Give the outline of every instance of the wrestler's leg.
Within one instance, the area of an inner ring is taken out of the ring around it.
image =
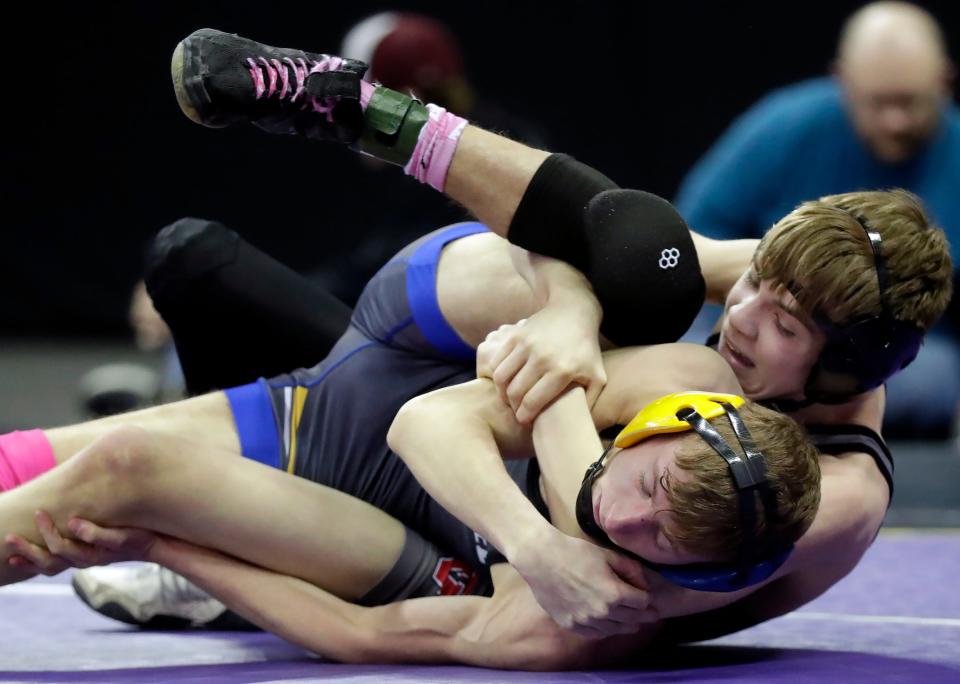
[[[251,383],[259,377],[269,377],[300,367],[310,367],[325,357],[348,326],[352,310],[328,292],[242,239],[237,233],[216,222],[186,217],[166,227],[152,240],[144,279],[157,309],[171,329],[190,395]]]
[[[332,56],[275,48],[232,35],[204,28],[187,37],[176,48],[171,65],[175,90],[183,112],[196,122],[216,127],[249,121],[269,131],[352,143],[360,151],[402,166],[405,173],[457,199],[498,234],[528,250],[565,261],[586,275],[606,315],[601,332],[617,345],[651,344],[675,341],[687,329],[704,301],[705,285],[689,229],[677,211],[665,200],[645,192],[616,190],[616,184],[592,168],[562,155],[551,155],[466,125],[467,121],[433,105],[425,105],[411,97],[361,80],[365,65]],[[277,82],[287,83],[286,59],[304,59],[310,68],[296,74],[298,89],[275,89]],[[637,292],[668,292],[670,296],[649,299],[651,309],[641,321],[631,314]],[[300,85],[309,94],[299,102],[290,93],[301,93]],[[316,115],[305,113],[308,101]],[[268,89],[270,106],[262,94]],[[657,327],[645,324],[657,319]]]
[[[225,395],[221,391],[185,400],[69,426],[47,429],[43,431],[52,448],[57,464],[61,464],[101,437],[122,426],[130,426],[142,428],[158,434],[177,435],[203,447],[223,453],[240,454],[240,446],[233,415]]]
[[[14,533],[40,544],[33,517],[36,510],[47,510],[62,531],[71,517],[79,516],[107,526],[134,526],[149,529],[228,553],[255,564],[304,579],[347,599],[358,599],[381,579],[397,559],[404,540],[403,526],[393,518],[366,503],[335,490],[169,434],[157,434],[133,428],[122,428],[102,438],[60,467],[0,497],[0,534]],[[0,584],[23,579],[6,563],[12,549],[0,550]]]

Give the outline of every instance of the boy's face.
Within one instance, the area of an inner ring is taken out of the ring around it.
[[[728,294],[717,350],[732,368],[747,397],[754,400],[777,397],[801,399],[807,378],[826,341],[825,334],[797,310],[795,298],[787,290],[775,288],[769,280],[759,280],[752,266],[737,282]]]
[[[674,546],[668,537],[673,520],[666,491],[674,480],[691,477],[675,464],[675,451],[678,439],[669,435],[647,439],[631,447],[612,451],[604,471],[593,485],[592,495],[594,519],[615,544],[651,562],[667,564],[684,564],[716,560]]]

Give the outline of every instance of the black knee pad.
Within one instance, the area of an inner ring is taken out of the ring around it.
[[[240,240],[239,235],[222,224],[215,221],[195,218],[182,218],[164,228],[155,236],[148,249],[144,280],[149,294],[157,305],[161,306],[164,299],[185,294],[198,279],[221,267],[234,261]]]
[[[589,202],[585,214],[585,233],[588,244],[586,262],[582,270],[591,283],[604,311],[601,332],[614,343],[622,346],[672,342],[682,336],[698,313],[705,298],[705,284],[689,228],[674,207],[664,199],[643,191],[618,189],[601,192]]]
[[[585,234],[584,211],[590,201],[602,191],[619,188],[614,182],[595,169],[567,155],[553,154],[543,162],[529,184],[509,226],[507,237],[510,242],[529,251],[564,261],[583,272],[589,236]]]

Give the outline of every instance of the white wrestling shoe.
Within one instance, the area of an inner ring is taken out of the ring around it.
[[[115,620],[149,629],[230,629],[221,624],[227,613],[236,618],[224,605],[182,577],[154,563],[144,563],[137,566],[113,567],[96,567],[75,571],[72,584],[77,595],[93,610]]]

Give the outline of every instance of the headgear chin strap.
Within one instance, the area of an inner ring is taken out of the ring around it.
[[[845,402],[855,395],[874,389],[911,363],[917,355],[924,339],[924,330],[913,323],[897,320],[887,306],[886,298],[890,277],[882,251],[882,240],[880,234],[869,226],[863,216],[853,215],[866,234],[872,250],[878,283],[881,311],[838,326],[822,315],[815,318],[817,323],[827,336],[826,344],[808,378],[805,389],[805,399],[801,401],[785,399],[772,400],[770,404],[783,411],[793,411],[813,403],[837,404]]]
[[[736,408],[743,405],[744,399],[738,395],[686,392],[668,395],[649,404],[619,433],[612,446],[626,448],[655,435],[694,430],[727,462],[738,492],[744,540],[735,563],[703,563],[676,565],[653,563],[615,545],[593,517],[592,485],[604,470],[612,445],[586,471],[576,504],[576,517],[583,531],[599,542],[635,558],[674,584],[701,591],[730,592],[764,581],[778,569],[792,552],[792,545],[784,546],[765,558],[757,558],[755,553],[756,497],[758,493],[768,523],[777,519],[776,500],[766,476],[766,464]],[[737,454],[708,421],[726,414],[744,455]]]

